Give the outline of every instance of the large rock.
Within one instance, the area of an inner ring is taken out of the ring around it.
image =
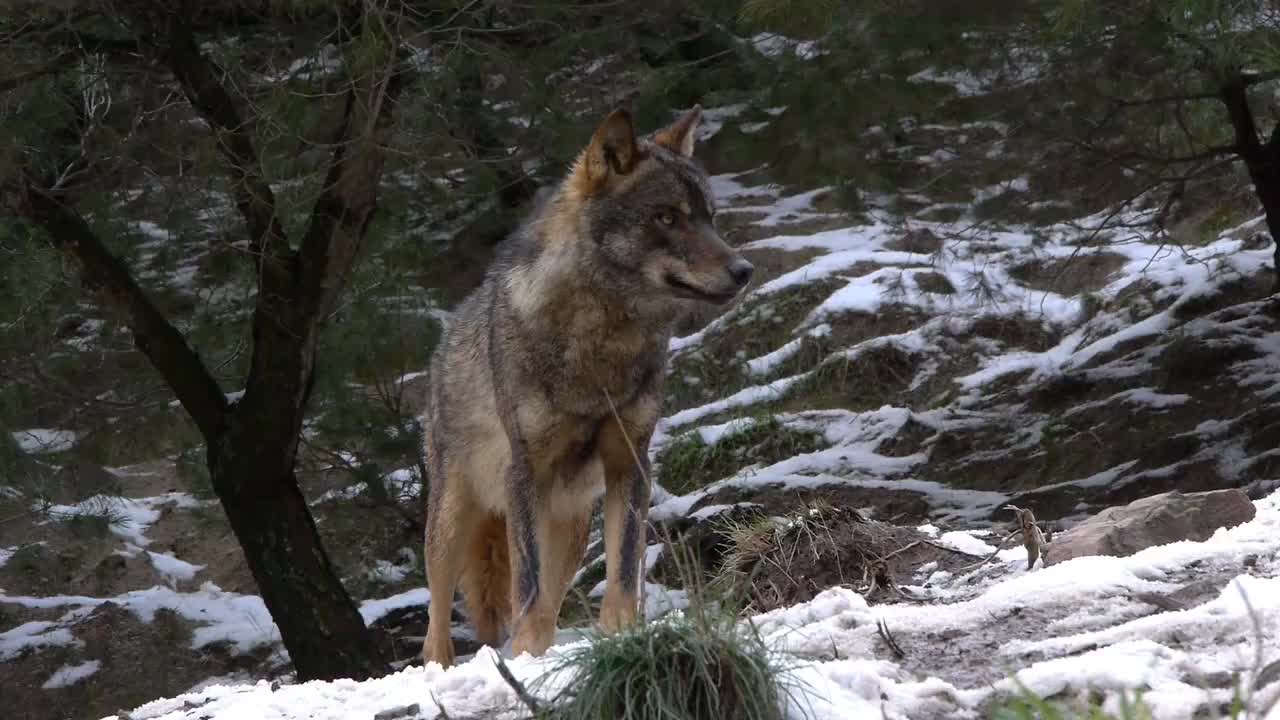
[[[1128,556],[1148,547],[1184,540],[1202,541],[1207,539],[1219,528],[1232,527],[1254,519],[1256,509],[1245,493],[1238,489],[1185,494],[1174,491],[1144,498],[1123,506],[1109,508],[1055,537],[1047,550],[1046,565],[1052,565],[1076,557],[1097,555]]]

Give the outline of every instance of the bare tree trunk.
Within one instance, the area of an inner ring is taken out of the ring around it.
[[[325,182],[296,250],[287,240],[270,186],[262,176],[251,128],[222,82],[223,73],[200,51],[183,7],[142,3],[129,21],[140,45],[171,71],[189,102],[212,128],[233,186],[237,206],[246,223],[259,281],[253,316],[253,351],[242,399],[230,405],[209,369],[129,272],[60,191],[26,173],[0,185],[1,204],[44,230],[52,244],[76,260],[89,284],[99,291],[104,305],[118,314],[131,330],[136,345],[168,383],[205,438],[212,483],[300,679],[371,678],[390,669],[331,564],[294,473],[299,438],[315,376],[319,336],[352,267],[375,210],[383,162],[382,141],[399,94],[403,72],[397,43],[390,37],[367,38],[381,61],[362,66],[346,91],[345,106],[332,140],[333,154]],[[353,42],[360,37],[362,23],[354,22]]]
[[[1244,76],[1237,73],[1220,89],[1220,98],[1228,110],[1235,135],[1237,153],[1244,161],[1256,194],[1264,208],[1268,230],[1275,244],[1274,267],[1276,289],[1280,291],[1280,124],[1275,128],[1266,144],[1261,141],[1247,93],[1249,84]]]
[[[212,480],[262,596],[279,630],[300,679],[372,678],[385,674],[389,668],[355,605],[340,582],[321,543],[314,521],[293,473],[271,474],[264,469],[278,467],[282,462],[278,448],[252,447],[250,425],[240,429],[233,427],[224,443],[208,457]]]
[[[100,290],[106,304],[130,325],[136,344],[167,381],[206,439],[208,465],[214,486],[265,603],[275,621],[300,679],[370,678],[383,674],[389,669],[351,598],[347,595],[328,558],[293,471],[298,433],[308,392],[290,393],[293,388],[309,388],[312,371],[298,374],[292,385],[259,396],[271,395],[273,412],[256,411],[257,403],[229,405],[205,365],[131,277],[123,263],[111,254],[79,214],[30,184],[6,202],[46,231],[54,244],[80,262],[86,279]],[[258,378],[280,377],[266,368],[256,373]]]

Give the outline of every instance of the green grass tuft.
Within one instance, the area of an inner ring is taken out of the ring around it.
[[[760,638],[729,614],[701,608],[689,613],[638,626],[611,636],[600,636],[562,656],[543,679],[568,680],[543,715],[558,720],[707,720],[727,718],[738,720],[782,720],[784,700],[791,694],[781,679],[783,671]]]
[[[1052,703],[1026,690],[1023,695],[1013,699],[993,713],[993,720],[1153,720],[1149,707],[1142,703],[1140,696],[1130,701],[1127,696],[1123,698],[1120,714],[1108,713],[1095,703],[1071,706]]]
[[[1104,709],[1102,696],[1094,692],[1087,701],[1065,702],[1046,699],[1019,684],[1021,688],[1020,694],[1011,698],[995,709],[991,716],[993,720],[1151,720],[1155,717],[1151,709],[1143,700],[1142,691],[1122,692],[1117,699],[1118,707],[1114,712]],[[1233,720],[1239,720],[1244,717],[1244,704],[1237,687],[1236,697],[1229,707],[1222,708],[1219,714],[1213,716]],[[1198,712],[1195,717],[1203,717]]]

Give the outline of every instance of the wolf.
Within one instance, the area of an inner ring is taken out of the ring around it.
[[[561,604],[585,551],[593,509],[603,493],[606,589],[598,623],[609,633],[636,621],[650,486],[648,448],[658,418],[669,341],[675,320],[690,303],[727,304],[748,284],[754,268],[716,232],[714,200],[707,174],[693,156],[700,105],[647,137],[637,138],[629,109],[622,105],[605,117],[566,175],[504,244],[481,285],[458,306],[432,359],[424,447],[429,479],[425,539],[426,575],[432,596],[423,660],[449,666],[455,658],[450,631],[452,599],[459,585],[478,641],[494,648],[509,637],[513,654],[542,654],[553,640]]]

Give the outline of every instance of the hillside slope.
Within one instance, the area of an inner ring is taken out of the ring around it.
[[[1006,527],[1010,502],[1059,527],[1103,507],[1162,491],[1244,487],[1257,502],[1258,518],[1205,543],[1172,545],[1122,560],[1090,559],[1026,571],[1022,550],[1003,551],[976,576],[908,567],[892,580],[916,601],[873,604],[847,587],[827,590],[811,601],[756,615],[768,640],[799,660],[817,717],[980,717],[1011,673],[1043,694],[1142,687],[1158,718],[1189,718],[1229,701],[1232,676],[1258,670],[1242,590],[1263,623],[1280,621],[1278,575],[1280,455],[1280,301],[1270,295],[1271,245],[1259,217],[1230,215],[1194,226],[1190,243],[1173,247],[1140,233],[1097,233],[1112,211],[1079,212],[1040,186],[1033,173],[987,177],[1019,163],[1006,124],[974,116],[859,131],[903,163],[951,180],[890,197],[864,192],[859,212],[841,209],[837,188],[781,185],[737,147],[794,119],[786,109],[712,108],[704,135],[727,236],[757,265],[757,283],[719,317],[688,317],[673,343],[666,412],[652,447],[659,486],[651,515],[658,535],[701,550],[709,573],[728,550],[722,524],[755,515],[792,516],[820,503],[907,528],[925,525],[966,564],[991,550],[986,533]],[[180,471],[189,458],[169,458],[67,473],[47,513],[11,523],[0,541],[0,670],[17,706],[39,713],[136,706],[158,694],[213,685],[192,695],[139,707],[130,718],[346,717],[416,704],[430,718],[437,698],[453,717],[482,716],[512,700],[484,652],[456,669],[416,668],[366,684],[251,685],[250,678],[288,679],[288,661],[215,502],[186,486]],[[392,524],[369,508],[374,490],[416,501],[416,475],[408,468],[377,472],[366,485],[308,488],[320,524],[369,620],[386,630],[402,664],[414,661],[428,600],[412,523]],[[655,617],[686,601],[662,542],[649,552],[648,608]],[[581,626],[598,600],[603,556],[596,536],[563,624]],[[76,437],[56,427],[15,430],[14,442],[56,466]],[[1136,596],[1195,588],[1184,610],[1166,613]],[[907,654],[896,660],[877,638],[876,619],[883,619]],[[1155,200],[1121,210],[1129,227],[1158,210]],[[511,663],[521,678],[533,677],[544,664],[524,658]],[[36,501],[14,488],[3,499],[24,509]],[[993,167],[974,174],[971,157],[993,157]],[[1262,662],[1275,661],[1276,647],[1263,647]],[[396,384],[422,383],[413,372]]]

